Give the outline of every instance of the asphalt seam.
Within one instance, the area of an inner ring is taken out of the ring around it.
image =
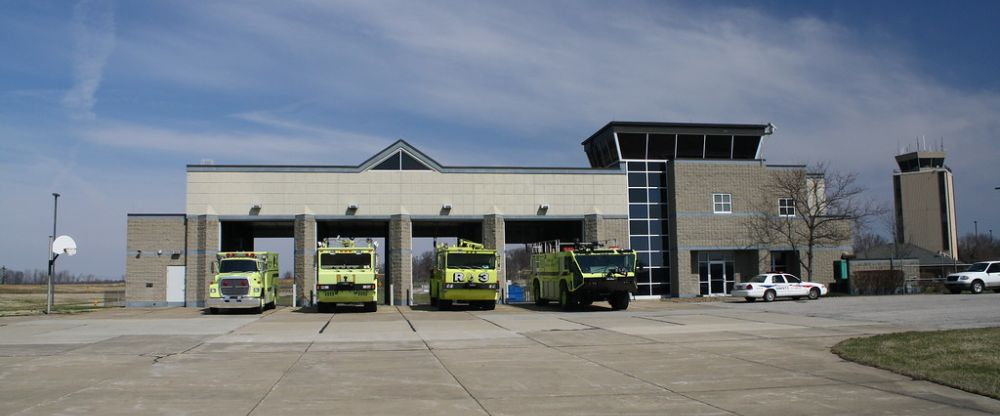
[[[492,416],[492,414],[482,403],[458,378],[445,363],[444,363],[427,342],[423,335],[416,331],[408,318],[401,311],[397,305],[396,310],[404,320],[408,323],[415,333],[417,333],[427,350],[434,358],[437,362],[453,379],[466,393],[471,398],[475,401],[485,414]]]

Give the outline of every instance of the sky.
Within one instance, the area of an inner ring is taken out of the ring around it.
[[[0,263],[12,269],[45,269],[52,216],[52,192],[60,192],[58,234],[72,235],[80,247],[78,256],[60,259],[58,268],[116,278],[124,274],[126,213],[183,213],[186,165],[211,160],[218,164],[307,164],[356,165],[397,139],[404,139],[445,165],[587,166],[580,141],[611,120],[775,124],[778,130],[764,142],[768,163],[830,163],[834,170],[856,173],[869,198],[890,203],[893,155],[921,140],[931,146],[944,145],[955,177],[960,234],[1000,228],[1000,163],[1000,27],[999,2],[789,1],[642,2],[538,1],[489,2],[335,1],[148,2],[0,0]]]

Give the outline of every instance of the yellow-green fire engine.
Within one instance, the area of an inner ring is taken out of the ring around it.
[[[340,239],[338,247],[331,247],[328,242],[318,249],[317,258],[318,265],[316,290],[317,298],[317,311],[323,313],[327,312],[337,305],[349,303],[362,304],[365,312],[373,312],[377,310],[378,294],[376,244],[369,239],[366,246],[357,246],[352,239]]]
[[[277,296],[277,281],[279,274],[278,254],[272,252],[254,251],[252,252],[223,252],[217,253],[216,261],[212,266],[214,277],[209,286],[209,294],[207,302],[210,313],[215,313],[220,309],[251,309],[258,313],[265,309],[274,307]]]
[[[532,295],[536,305],[544,305],[551,301],[558,301],[563,310],[571,310],[580,305],[589,305],[596,301],[608,301],[614,311],[627,309],[631,296],[637,289],[635,273],[636,263],[636,255],[634,251],[613,246],[602,248],[600,243],[563,243],[556,240],[531,245]]]
[[[496,249],[485,249],[483,245],[460,239],[457,245],[439,244],[435,247],[434,265],[430,280],[430,304],[442,310],[449,310],[455,301],[466,302],[473,306],[491,310],[495,308],[498,295],[497,262]]]

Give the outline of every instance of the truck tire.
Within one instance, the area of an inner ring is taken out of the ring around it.
[[[820,290],[816,288],[811,288],[808,295],[808,299],[812,300],[816,300],[820,298]]]
[[[433,308],[434,307],[438,305],[438,299],[432,296],[431,298],[430,296],[430,304]]]
[[[776,299],[776,294],[774,290],[768,290],[764,293],[763,298],[764,302],[772,302]]]
[[[317,302],[317,306],[316,304],[318,314],[319,313],[328,313],[329,311],[329,305],[325,303],[321,302]]]
[[[495,310],[496,305],[496,301],[482,301],[484,302],[480,302],[478,306],[482,309],[485,310]]]
[[[373,301],[371,302],[365,302],[363,306],[363,308],[364,312],[376,312],[377,310],[377,303]]]
[[[534,280],[532,288],[532,293],[534,300],[535,305],[539,306],[543,306],[548,304],[550,302],[546,299],[542,298],[539,280]]]
[[[615,292],[610,296],[609,302],[613,310],[625,310],[628,308],[630,301],[630,297],[628,292]]]
[[[973,294],[981,294],[984,290],[984,285],[982,281],[980,280],[974,280],[970,286],[970,292]]]
[[[208,310],[209,314],[217,314],[219,313],[219,309],[214,307],[210,307]]]
[[[560,282],[560,295],[559,302],[561,309],[565,311],[569,311],[574,309],[576,305],[576,301],[575,297],[573,293],[569,292],[565,282]]]
[[[441,311],[447,311],[451,309],[452,304],[452,300],[440,299],[438,301],[438,309]]]

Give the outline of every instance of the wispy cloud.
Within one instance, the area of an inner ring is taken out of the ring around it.
[[[74,85],[63,98],[63,103],[74,119],[93,120],[96,116],[93,110],[97,101],[95,96],[101,83],[105,65],[115,46],[115,19],[113,5],[110,0],[82,0],[74,7],[73,22],[73,32],[75,44],[73,68]]]

